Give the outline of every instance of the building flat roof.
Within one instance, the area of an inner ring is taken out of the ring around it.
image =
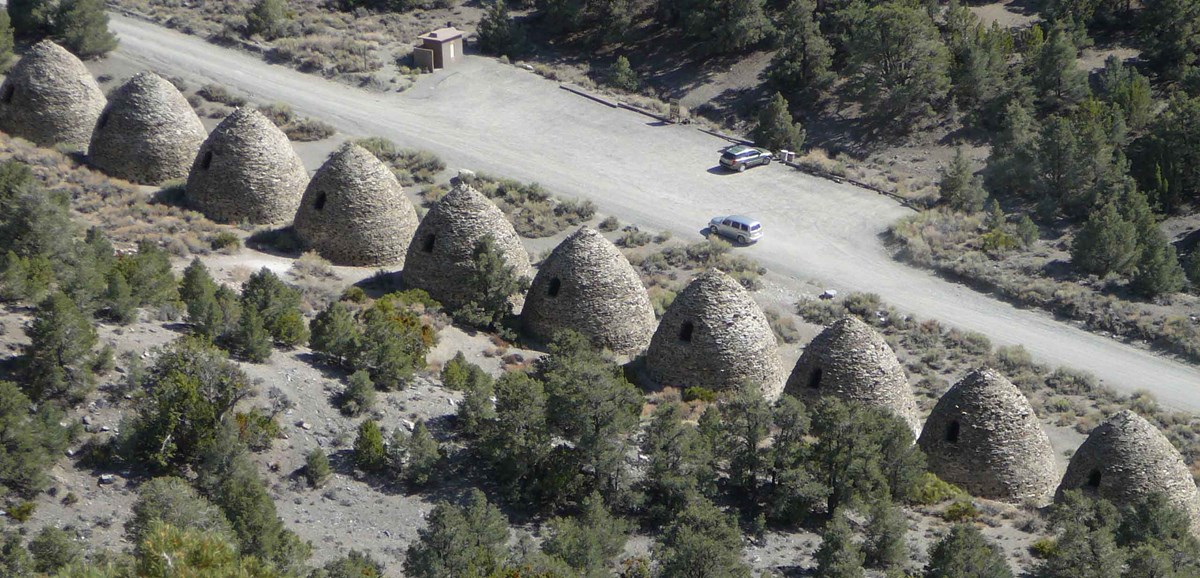
[[[439,42],[443,42],[455,39],[462,36],[463,32],[453,27],[448,27],[435,30],[424,35],[419,36],[419,40],[430,40]]]

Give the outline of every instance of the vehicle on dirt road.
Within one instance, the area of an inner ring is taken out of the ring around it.
[[[724,150],[720,158],[720,165],[729,170],[741,172],[750,167],[769,164],[772,159],[773,153],[767,149],[740,145],[735,145]]]
[[[756,243],[761,238],[763,233],[761,225],[758,221],[749,217],[736,215],[714,217],[709,223],[708,232],[717,234],[735,240],[740,244]]]

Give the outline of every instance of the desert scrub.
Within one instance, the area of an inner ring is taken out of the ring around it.
[[[898,258],[933,270],[957,280],[964,280],[978,290],[990,292],[1019,305],[1035,307],[1082,322],[1091,330],[1149,342],[1152,346],[1183,356],[1192,362],[1200,362],[1200,325],[1176,314],[1175,309],[1154,303],[1128,300],[1120,296],[1127,291],[1123,281],[1096,279],[1080,274],[1063,280],[1050,277],[1044,273],[1058,257],[1051,253],[1034,251],[1038,234],[1037,227],[1026,215],[1011,222],[1006,218],[989,226],[989,216],[984,212],[969,215],[939,209],[918,213],[898,221],[889,228],[889,240]],[[1195,297],[1183,296],[1177,298],[1193,304]]]
[[[786,315],[774,308],[765,308],[764,313],[777,340],[781,344],[787,344],[798,343],[800,336],[794,319],[790,314]]]
[[[551,236],[589,220],[595,215],[595,205],[589,200],[576,200],[556,198],[537,183],[523,183],[513,180],[481,174],[474,177],[464,178],[465,182],[492,200],[509,218],[518,234],[528,238],[539,238]]]
[[[652,238],[651,234],[640,230],[638,227],[632,225],[626,227],[621,236],[616,242],[616,245],[626,248],[634,248],[646,245],[651,242]]]
[[[247,105],[247,100],[242,96],[233,94],[225,86],[214,83],[204,84],[196,93],[196,94],[208,101],[227,105],[233,107],[240,107]]]
[[[353,142],[369,151],[390,167],[402,185],[409,186],[416,184],[432,184],[437,177],[446,167],[445,163],[435,154],[428,151],[412,149],[403,149],[390,140],[379,136],[357,140]]]
[[[291,106],[285,103],[277,102],[272,104],[258,107],[261,112],[286,134],[291,141],[308,142],[322,140],[331,136],[335,133],[334,127],[322,121],[300,116],[295,113]]]
[[[275,41],[266,56],[269,62],[287,64],[302,72],[318,74],[330,78],[347,74],[376,72],[383,67],[383,62],[375,53],[374,46],[370,43],[360,41],[352,37],[334,34],[314,34],[298,37],[282,38]]]

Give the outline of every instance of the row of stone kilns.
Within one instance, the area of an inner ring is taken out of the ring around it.
[[[243,108],[232,113],[208,137],[193,110],[172,84],[150,73],[137,74],[107,100],[77,58],[46,40],[33,47],[11,71],[0,90],[0,129],[42,145],[87,146],[90,162],[111,175],[147,185],[187,176],[186,200],[219,222],[282,223],[292,218],[299,237],[333,263],[345,265],[403,265],[403,280],[452,308],[469,298],[463,279],[469,274],[477,241],[489,234],[517,274],[534,277],[521,312],[527,332],[545,340],[564,328],[579,331],[599,346],[623,355],[645,354],[647,374],[658,383],[722,390],[746,383],[761,384],[766,397],[775,398],[783,391],[804,399],[830,395],[887,408],[914,428],[933,472],[976,496],[1012,502],[1046,503],[1055,489],[1084,488],[1122,504],[1161,491],[1200,524],[1200,496],[1182,457],[1156,427],[1129,411],[1118,413],[1093,431],[1075,454],[1059,484],[1051,445],[1026,397],[1002,375],[984,368],[971,373],[941,397],[921,430],[913,395],[902,367],[882,336],[857,318],[845,317],[822,332],[807,347],[786,381],[773,334],[761,309],[736,281],[715,269],[697,275],[676,298],[657,325],[644,285],[622,253],[600,234],[584,226],[557,246],[533,276],[528,256],[511,224],[490,200],[466,186],[454,187],[421,221],[390,170],[366,150],[352,145],[339,148],[310,180],[285,135],[257,110]]]
[[[943,480],[956,484],[974,496],[1008,502],[1044,505],[1067,490],[1078,489],[1109,499],[1120,506],[1159,492],[1190,517],[1194,530],[1200,531],[1200,495],[1182,455],[1154,425],[1129,410],[1118,412],[1094,430],[1072,456],[1065,474],[1060,479],[1049,439],[1026,396],[999,372],[984,367],[971,372],[940,397],[921,430],[917,442],[926,455],[929,469]],[[917,419],[913,395],[902,367],[881,335],[856,317],[845,317],[824,330],[806,348],[787,383],[786,392],[802,399],[828,395],[878,406],[894,412],[916,428]]]

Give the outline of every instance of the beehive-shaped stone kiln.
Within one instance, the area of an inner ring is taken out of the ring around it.
[[[142,184],[157,184],[186,177],[206,134],[204,127],[192,108],[174,85],[153,73],[144,72],[136,75],[116,90],[96,123],[88,151],[89,160],[95,166],[111,176]]]
[[[683,387],[702,387],[716,391],[734,388],[744,383],[762,387],[764,395],[770,399],[778,398],[782,390],[784,376],[775,337],[763,312],[747,291],[735,280],[723,272],[711,269],[699,275],[678,295],[664,314],[652,339],[645,358],[647,372],[651,379],[663,385]]]
[[[294,222],[295,231],[304,243],[335,264],[351,266],[402,265],[408,246],[418,225],[418,216],[392,171],[370,152],[357,145],[348,143],[334,152],[314,175],[305,192]]]
[[[251,108],[239,108],[223,120],[202,144],[191,168],[185,193],[188,203],[214,221],[225,223],[247,222],[256,224],[289,223],[295,216],[308,180],[307,172],[285,134],[260,112]]]
[[[48,40],[43,40],[32,47],[9,72],[0,89],[0,129],[11,135],[24,138],[40,146],[46,147],[61,144],[82,149],[88,146],[93,129],[105,106],[104,94],[80,60],[60,46]]]

